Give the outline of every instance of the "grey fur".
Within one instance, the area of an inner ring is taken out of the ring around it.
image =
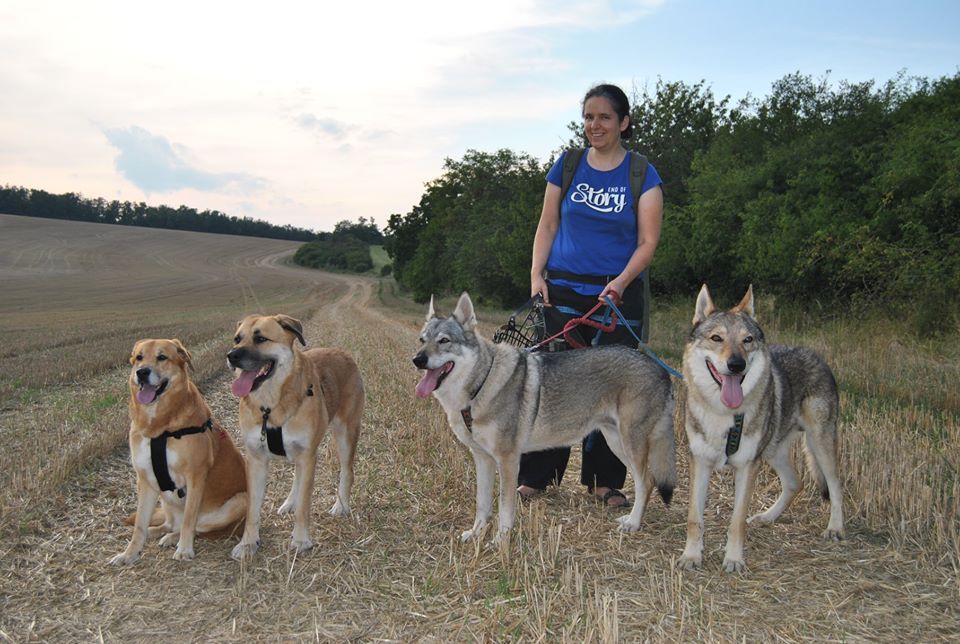
[[[469,296],[463,293],[451,317],[436,317],[432,302],[420,337],[422,345],[413,362],[420,370],[437,370],[453,362],[453,367],[437,387],[428,374],[418,387],[418,395],[434,394],[446,413],[452,430],[470,450],[477,467],[477,511],[473,527],[460,535],[464,541],[478,536],[492,515],[494,468],[500,476],[498,540],[508,533],[513,524],[516,499],[515,490],[521,452],[576,444],[591,430],[600,428],[613,452],[627,465],[636,485],[636,501],[630,514],[618,520],[623,531],[638,531],[642,515],[654,484],[668,503],[677,478],[673,424],[674,403],[669,375],[644,354],[619,345],[559,353],[529,353],[505,344],[496,344],[475,333],[476,317]],[[466,408],[473,421],[469,429],[462,413]]]
[[[686,385],[686,407],[685,428],[691,453],[691,487],[686,548],[678,563],[687,570],[701,567],[703,540],[703,514],[710,471],[730,465],[736,471],[734,509],[723,566],[729,573],[745,569],[743,550],[746,522],[773,523],[803,487],[792,466],[791,446],[802,431],[808,466],[824,497],[831,499],[830,521],[823,537],[838,540],[843,536],[841,489],[837,469],[839,395],[834,376],[824,360],[809,348],[767,345],[763,332],[753,317],[753,296],[751,287],[739,305],[728,311],[717,311],[704,284],[698,299],[692,328],[684,354],[684,374]],[[783,490],[775,504],[768,511],[745,519],[759,460],[763,459],[776,470]],[[727,435],[736,414],[743,414],[741,448],[728,457],[725,451]]]

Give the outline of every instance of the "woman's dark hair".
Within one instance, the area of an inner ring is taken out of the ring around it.
[[[625,93],[617,86],[610,84],[600,84],[591,88],[584,97],[582,103],[582,108],[590,98],[597,97],[601,97],[605,98],[610,102],[618,117],[619,122],[625,117],[630,117],[630,108],[629,101]],[[629,119],[627,128],[621,133],[621,139],[627,140],[631,138],[633,131],[633,126],[632,119]]]

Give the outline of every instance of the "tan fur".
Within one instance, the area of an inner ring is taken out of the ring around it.
[[[271,376],[240,400],[240,426],[248,457],[247,461],[251,498],[243,537],[232,553],[236,559],[252,556],[259,546],[259,524],[270,459],[275,458],[262,435],[263,415],[262,408],[270,408],[269,427],[281,427],[287,459],[296,465],[293,486],[279,513],[294,513],[294,527],[290,546],[301,552],[313,546],[308,531],[318,448],[329,426],[336,442],[340,465],[340,476],[336,502],[329,512],[343,517],[350,513],[349,496],[353,481],[353,464],[360,431],[364,400],[363,382],[357,365],[347,353],[339,349],[317,348],[301,351],[294,346],[296,341],[303,343],[302,328],[298,320],[285,315],[263,316],[251,315],[240,321],[236,332],[234,349],[230,353],[231,365],[239,355],[275,361]]]
[[[188,560],[194,557],[193,541],[197,533],[224,533],[236,526],[246,514],[247,490],[244,461],[229,435],[213,417],[210,409],[189,376],[190,356],[178,339],[144,339],[135,344],[130,359],[129,441],[131,457],[137,476],[138,507],[133,519],[134,531],[127,549],[110,560],[114,564],[133,564],[139,559],[147,536],[163,535],[160,545],[177,545],[174,559]],[[169,431],[202,426],[210,418],[214,427],[204,432],[166,440],[169,475],[177,486],[185,488],[186,496],[180,499],[175,492],[161,492],[152,468],[150,453],[150,439]],[[149,368],[156,377],[167,382],[165,390],[151,404],[142,404],[136,399],[140,388],[136,371]],[[158,498],[162,506],[155,510]]]

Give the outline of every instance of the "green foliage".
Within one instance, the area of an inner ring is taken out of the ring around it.
[[[462,161],[446,160],[443,175],[429,184],[419,204],[406,215],[392,215],[386,229],[387,239],[384,245],[392,260],[394,275],[401,285],[411,290],[418,301],[425,301],[431,294],[468,290],[481,300],[485,298],[501,304],[511,304],[526,298],[529,280],[529,249],[541,208],[546,168],[533,158],[504,150],[491,154],[470,150]]]
[[[294,262],[299,265],[313,268],[358,273],[363,273],[373,269],[373,264],[369,246],[364,242],[348,234],[336,234],[326,238],[304,244],[297,251],[294,256]]]
[[[717,292],[739,293],[750,283],[770,294],[870,307],[901,305],[922,336],[953,328],[957,306],[949,295],[960,290],[960,75],[931,81],[900,76],[884,84],[839,82],[792,73],[774,83],[767,98],[745,98],[731,108],[729,97],[717,100],[704,82],[692,85],[659,81],[653,91],[634,96],[632,115],[636,134],[632,147],[647,155],[664,178],[665,210],[663,227],[651,274],[654,289],[662,294],[690,295],[705,281]],[[461,161],[446,160],[443,176],[429,184],[419,204],[406,215],[391,215],[385,247],[393,260],[396,279],[418,299],[465,289],[500,304],[514,304],[526,297],[532,240],[539,214],[547,167],[526,156],[502,149],[493,155],[470,150]],[[571,123],[571,146],[583,146],[580,125]]]
[[[337,223],[332,234],[336,236],[343,235],[349,235],[371,246],[382,245],[384,240],[384,235],[379,231],[373,218],[368,221],[365,217],[360,217],[358,222],[351,222],[344,220]]]

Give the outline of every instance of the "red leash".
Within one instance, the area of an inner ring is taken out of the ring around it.
[[[617,323],[617,316],[612,314],[609,324],[605,325],[589,318],[604,304],[598,301],[596,305],[581,317],[571,319],[566,322],[562,331],[547,338],[543,341],[534,346],[531,350],[538,348],[561,336],[563,336],[567,343],[574,349],[579,349],[585,346],[572,338],[571,332],[578,326],[583,325],[594,328],[606,333],[609,333],[615,330]],[[619,300],[619,295],[614,291],[610,291],[614,300]]]

